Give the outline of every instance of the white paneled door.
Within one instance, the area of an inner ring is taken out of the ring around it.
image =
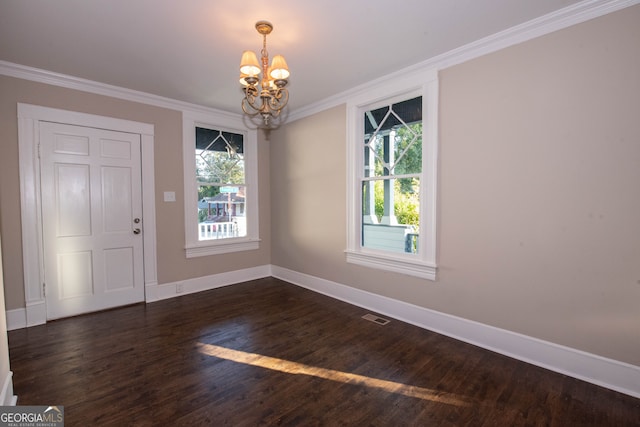
[[[41,189],[44,259],[45,294],[48,320],[144,301],[140,135],[134,134],[62,124],[40,122]]]

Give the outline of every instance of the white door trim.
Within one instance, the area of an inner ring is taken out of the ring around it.
[[[46,121],[140,134],[141,138],[142,158],[143,220],[145,231],[143,236],[144,258],[144,274],[145,288],[157,285],[155,198],[154,167],[154,126],[150,124],[26,104],[18,103],[18,129],[22,234],[24,284],[25,296],[25,314],[27,327],[46,323],[46,309],[42,286],[44,280],[40,186],[40,169],[38,152],[39,138],[39,122]]]

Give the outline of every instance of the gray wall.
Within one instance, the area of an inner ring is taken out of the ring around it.
[[[640,6],[634,6],[440,71],[440,137],[438,254],[439,278],[434,282],[345,263],[346,111],[344,105],[291,123],[271,135],[272,233],[272,264],[425,307],[640,366],[640,190],[640,24]]]
[[[17,103],[25,103],[153,124],[155,131],[155,165],[158,283],[160,284],[270,264],[269,224],[270,218],[268,156],[269,144],[260,140],[264,137],[259,135],[258,154],[260,205],[260,236],[262,240],[259,250],[221,255],[186,259],[185,254],[183,189],[182,136],[182,115],[180,111],[156,107],[0,75],[0,172],[0,231],[3,237],[4,270],[6,305],[8,310],[25,307],[22,262],[22,257],[18,155]],[[176,191],[176,203],[163,202],[163,191]]]

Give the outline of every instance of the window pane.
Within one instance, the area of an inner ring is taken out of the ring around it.
[[[408,174],[419,174],[422,170],[422,97],[417,97],[412,99],[381,108],[364,112],[364,163],[365,177],[401,175]]]
[[[383,136],[379,134],[376,134],[371,137],[367,143],[367,148],[365,152],[365,165],[370,166],[369,168],[364,170],[369,173],[365,176],[371,177],[378,176],[389,176],[392,159],[390,155],[392,147],[389,140],[389,135]]]
[[[362,247],[405,253],[418,253],[417,241],[420,230],[420,181],[418,177],[397,179],[381,179],[362,182],[362,213],[363,217],[362,226]]]
[[[231,186],[199,185],[198,190],[198,235],[200,241],[205,240],[219,239],[239,237],[243,237],[247,235],[246,221],[246,209],[245,202],[246,186]]]
[[[196,147],[195,151],[196,161],[196,172],[199,183],[240,184],[245,184],[243,135],[203,128],[196,127]]]
[[[398,128],[393,134],[395,162],[393,169],[393,175],[416,174],[422,173],[422,123],[416,123],[411,125]]]

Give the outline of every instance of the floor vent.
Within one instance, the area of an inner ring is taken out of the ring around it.
[[[368,320],[381,325],[385,325],[389,323],[391,321],[372,314],[367,314],[361,317],[364,318],[362,319]]]

